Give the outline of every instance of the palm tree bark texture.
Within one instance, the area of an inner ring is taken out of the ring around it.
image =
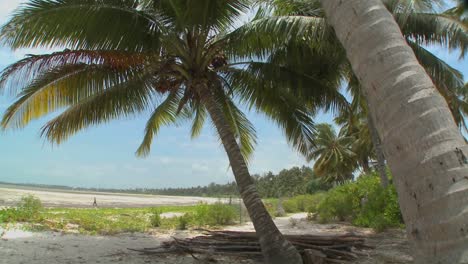
[[[431,79],[417,60],[413,52],[403,37],[397,24],[380,0],[321,0],[330,23],[334,27],[336,34],[345,48],[353,69],[364,88],[376,126],[383,144],[385,155],[393,174],[408,234],[414,245],[415,263],[468,263],[468,159],[468,148],[456,125],[445,100],[437,91]]]

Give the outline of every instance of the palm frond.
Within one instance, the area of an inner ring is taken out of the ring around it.
[[[218,90],[218,102],[224,114],[226,120],[234,134],[238,143],[241,152],[247,163],[249,161],[254,150],[257,142],[257,138],[256,133],[254,126],[248,119],[244,113],[237,107],[230,97],[225,95],[223,91]]]
[[[201,134],[206,118],[207,114],[206,108],[201,104],[197,104],[195,108],[195,115],[191,128],[191,138],[193,139],[197,137]]]
[[[307,104],[301,99],[279,86],[264,85],[260,79],[246,71],[239,71],[235,72],[230,72],[226,77],[231,84],[233,89],[239,97],[241,101],[247,103],[250,107],[266,115],[282,129],[289,143],[305,156],[308,153],[314,137],[314,123],[311,114],[306,106]]]
[[[5,68],[0,74],[0,90],[6,90],[10,93],[15,94],[18,92],[18,88],[23,87],[40,75],[45,73],[50,70],[69,65],[78,65],[82,64],[95,65],[100,65],[107,68],[116,70],[131,69],[138,69],[143,67],[150,59],[153,63],[158,60],[156,56],[147,54],[122,51],[84,50],[64,50],[64,51],[41,55],[28,55],[23,59]]]
[[[463,86],[464,82],[462,73],[449,65],[444,61],[439,58],[423,47],[409,40],[408,43],[415,53],[418,60],[425,69],[434,82],[441,92],[444,91],[440,89],[453,89],[457,87]]]
[[[53,143],[59,144],[77,132],[88,127],[108,122],[114,119],[128,117],[142,112],[152,105],[155,95],[152,86],[152,78],[151,74],[146,74],[137,78],[133,78],[125,82],[120,83],[78,101],[58,116],[50,121],[42,128],[41,135]]]
[[[136,155],[142,157],[149,155],[154,136],[156,136],[162,126],[172,124],[176,122],[178,113],[177,112],[181,96],[179,91],[172,91],[164,101],[160,105],[156,107],[148,121],[145,130],[145,135],[143,141],[136,152]]]
[[[138,0],[31,0],[17,9],[9,22],[2,27],[0,34],[3,43],[12,48],[49,47],[66,47],[74,49],[113,50],[142,51],[156,48],[160,44],[157,37],[160,33],[160,23],[155,16],[146,13],[138,8]]]
[[[441,0],[383,0],[384,4],[386,5],[388,9],[394,13],[399,13],[410,14],[415,12],[420,13],[433,13],[445,6],[445,1]]]
[[[320,17],[325,17],[325,14],[322,8],[322,6],[319,0],[311,0],[307,1],[299,0],[273,0],[275,8],[274,14],[279,16],[290,15],[297,16]]]
[[[202,29],[206,31],[213,30],[220,31],[232,26],[239,17],[248,11],[248,0],[199,0],[195,1],[179,0],[160,0],[156,1],[152,0],[143,0],[143,6],[158,11],[166,22],[178,30],[185,29]]]
[[[326,61],[314,60],[313,64],[318,63],[314,66],[320,65],[320,67],[315,67],[311,64],[295,67],[298,64],[284,65],[279,65],[275,62],[254,62],[248,63],[248,67],[243,68],[242,73],[236,74],[236,78],[231,81],[234,85],[246,88],[240,91],[246,100],[250,100],[250,93],[258,87],[268,93],[272,90],[282,89],[301,98],[308,108],[310,113],[316,113],[320,108],[330,111],[337,111],[347,108],[348,104],[346,99],[339,91],[341,76],[337,74],[328,75]],[[337,67],[332,71],[337,73]],[[308,70],[308,72],[304,72],[300,69]]]
[[[314,171],[319,177],[326,177],[331,181],[341,181],[341,178],[352,173],[356,165],[355,159],[356,155],[352,150],[352,143],[355,141],[353,137],[341,134],[339,136],[330,124],[323,123],[321,124],[317,124],[317,134],[315,144],[311,149],[308,159],[315,160]]]
[[[222,41],[226,42],[225,49],[229,55],[244,58],[266,58],[278,48],[282,48],[289,43],[299,42],[311,45],[315,43],[326,42],[332,45],[338,42],[330,40],[335,38],[333,29],[326,23],[325,19],[318,17],[296,16],[269,16],[267,17],[257,18],[251,22],[247,23],[225,36]],[[321,45],[316,47],[325,47]]]
[[[100,65],[79,64],[69,65],[53,69],[35,78],[33,82],[23,88],[16,102],[11,105],[4,114],[2,124],[3,128],[11,127],[20,128],[28,124],[31,120],[36,119],[67,106],[74,104],[95,94],[103,91],[109,87],[128,81],[136,76],[138,72],[126,71],[119,71]]]
[[[459,51],[462,59],[468,50],[468,24],[456,18],[444,14],[424,13],[413,13],[409,15],[404,24],[400,23],[400,27],[403,33],[408,40],[413,41],[419,45],[437,45],[448,48],[452,51]],[[395,15],[398,21],[398,14]]]

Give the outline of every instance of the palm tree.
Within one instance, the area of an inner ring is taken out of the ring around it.
[[[395,19],[380,0],[321,0],[329,22],[346,51],[353,70],[365,91],[369,104],[369,108],[382,141],[389,165],[393,173],[408,234],[415,246],[415,263],[468,263],[468,241],[466,220],[468,216],[466,205],[468,201],[468,162],[467,157],[468,147],[457,126],[446,100],[437,90],[437,83],[433,81],[419,62],[414,52],[410,47]]]
[[[353,172],[356,168],[356,153],[352,152],[353,143],[356,141],[354,137],[344,133],[347,130],[343,130],[337,135],[333,127],[329,124],[324,123],[322,124],[317,124],[317,135],[315,141],[315,145],[312,149],[309,158],[315,160],[315,163],[313,168],[316,175],[323,178],[327,183],[342,183],[353,178]]]
[[[450,49],[460,49],[462,57],[468,45],[468,37],[466,33],[466,24],[462,21],[448,17],[446,13],[436,13],[434,5],[442,5],[441,1],[384,0],[383,2],[389,11],[393,14],[404,34],[406,40],[414,51],[419,61],[423,65],[434,81],[438,89],[448,102],[454,117],[460,128],[466,130],[465,117],[468,112],[465,106],[467,101],[462,99],[463,76],[460,72],[453,68],[426,49],[423,45],[437,44]],[[322,52],[326,50],[337,49],[335,53],[346,57],[346,53],[342,51],[342,46],[337,44],[337,40],[332,28],[327,25],[323,10],[319,1],[283,0],[273,0],[276,7],[273,16],[267,16],[257,21],[259,32],[263,30],[274,32],[278,35],[286,32],[290,35],[299,33],[310,37],[304,39],[301,34],[301,40],[306,40],[306,45],[311,46],[315,52]],[[377,162],[377,168],[380,173],[382,186],[388,185],[388,177],[386,171],[386,164],[379,137],[373,125],[374,121],[367,108],[367,103],[359,82],[346,59],[338,58],[348,69],[342,71],[344,80],[349,83],[348,91],[354,98],[351,108],[344,108],[344,114],[354,115],[353,110],[361,111],[367,114],[366,121],[369,127],[370,138],[374,146]],[[282,39],[288,39],[287,35]],[[330,58],[336,60],[336,56]]]
[[[235,103],[240,103],[265,114],[282,128],[290,143],[304,155],[308,154],[314,134],[314,130],[311,113],[321,107],[336,108],[345,100],[328,84],[340,81],[334,65],[327,64],[326,57],[315,56],[317,60],[304,64],[303,68],[297,67],[300,56],[295,49],[284,49],[276,47],[274,55],[265,48],[252,48],[245,40],[245,33],[251,32],[251,23],[234,30],[230,27],[249,7],[247,0],[38,0],[32,0],[16,11],[0,32],[1,41],[12,49],[38,47],[67,48],[62,51],[44,55],[31,55],[7,68],[2,72],[0,86],[5,90],[19,97],[6,111],[1,124],[4,129],[25,127],[30,121],[59,110],[59,115],[49,120],[42,129],[42,135],[53,143],[59,144],[80,130],[121,117],[131,117],[138,114],[150,112],[143,141],[136,154],[140,156],[148,155],[154,137],[162,126],[176,123],[181,120],[193,120],[191,135],[197,137],[206,119],[210,118],[226,151],[241,195],[256,229],[266,262],[274,264],[302,262],[297,250],[283,238],[262,203],[248,169],[247,160],[255,145],[255,129]],[[258,42],[266,42],[269,48],[275,48],[272,34],[257,35]],[[313,72],[302,69],[318,69],[317,65],[323,65],[321,70]],[[296,58],[292,62],[285,58]]]
[[[359,106],[354,99],[347,111],[338,113],[338,114],[335,118],[335,123],[342,127],[342,133],[350,137],[353,137],[354,139],[351,146],[352,151],[356,154],[356,158],[360,168],[366,173],[370,172],[371,168],[370,165],[371,161],[375,158],[373,143],[371,139],[370,131],[366,113]]]

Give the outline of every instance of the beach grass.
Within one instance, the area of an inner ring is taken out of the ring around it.
[[[214,228],[230,224],[235,224],[236,219],[238,219],[238,211],[235,206],[218,203],[219,204],[201,204],[189,206],[161,206],[149,208],[35,208],[32,214],[30,209],[19,206],[18,207],[0,210],[0,224],[4,226],[15,224],[19,224],[25,229],[35,231],[55,231],[67,233],[75,233],[91,235],[114,235],[122,233],[161,231],[180,229],[209,227]],[[24,210],[28,211],[27,218],[25,216]],[[163,215],[168,212],[170,215]]]

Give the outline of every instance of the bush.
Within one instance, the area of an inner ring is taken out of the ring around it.
[[[161,211],[160,211],[156,209],[152,209],[151,212],[152,214],[150,218],[150,223],[151,227],[160,227],[162,223],[161,215]]]
[[[294,213],[299,212],[299,210],[295,199],[294,198],[290,198],[290,199],[284,201],[283,203],[283,207],[286,213]]]
[[[180,230],[186,230],[188,227],[189,223],[191,219],[191,218],[190,214],[184,214],[183,216],[177,217],[177,229]]]
[[[22,197],[16,208],[12,208],[6,209],[0,211],[0,222],[38,222],[42,221],[41,212],[43,208],[41,201],[37,198],[31,195],[27,195]]]
[[[397,194],[395,188],[391,186],[385,190],[379,186],[369,195],[370,199],[363,205],[359,213],[353,222],[355,225],[374,228],[375,230],[380,231],[390,227],[401,227],[403,222],[401,212],[398,205]]]
[[[316,212],[318,204],[324,199],[325,193],[321,192],[319,192],[312,195],[302,195],[291,198],[282,203],[285,210],[287,213],[306,212]]]
[[[350,199],[350,195],[347,191],[348,188],[335,188],[330,191],[317,207],[317,212],[320,222],[328,222],[334,220],[342,221],[351,220],[353,216],[353,212],[355,207],[353,205],[353,199]]]
[[[312,195],[311,195],[308,201],[305,206],[305,211],[309,213],[315,213],[318,211],[318,207],[323,200],[324,200],[327,195],[327,193],[325,192],[318,192]]]
[[[237,209],[231,205],[226,205],[219,202],[214,204],[210,205],[203,203],[198,204],[195,210],[194,216],[194,220],[197,225],[202,226],[215,226],[226,225],[234,223],[235,219],[237,219],[238,215]]]
[[[396,190],[393,185],[385,189],[381,186],[380,179],[376,173],[366,175],[361,175],[355,182],[351,182],[334,188],[327,192],[324,198],[317,207],[317,214],[320,221],[325,222],[336,220],[343,221],[350,221],[357,226],[370,227],[380,231],[390,227],[399,227],[403,225],[402,217],[398,203]]]
[[[24,219],[22,220],[25,221],[32,220],[36,220],[40,217],[40,213],[43,208],[42,203],[40,200],[32,195],[26,195],[28,196],[23,196],[17,206],[19,211],[21,212]]]

